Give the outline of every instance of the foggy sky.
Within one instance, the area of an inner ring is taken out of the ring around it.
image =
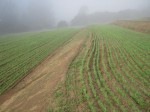
[[[139,10],[149,10],[150,12],[150,0],[0,0],[0,31],[1,33],[4,27],[7,33],[7,28],[11,30],[11,29],[15,30],[22,29],[22,30],[39,29],[48,28],[56,26],[59,21],[64,21],[62,20],[69,22],[73,20],[79,12],[82,6],[83,7],[84,6],[88,8],[88,13],[91,14],[97,12],[118,12],[124,10],[130,9]]]
[[[46,7],[52,7],[49,9],[53,10],[54,14],[56,18],[54,19],[61,20],[70,20],[78,13],[79,9],[83,6],[87,6],[89,8],[89,12],[93,12],[100,11],[100,12],[105,11],[115,12],[127,9],[138,9],[140,10],[144,8],[149,8],[150,10],[150,0],[37,0],[38,1],[42,1],[40,2],[42,5],[46,5]],[[19,12],[22,13],[23,10],[23,12],[28,9],[28,5],[32,3],[32,1],[37,1],[35,0],[10,0],[9,1],[12,1],[16,3],[18,7]],[[0,6],[3,4],[1,1],[8,1],[8,0],[3,0],[0,0]],[[0,10],[2,10],[1,7]],[[46,1],[48,2],[45,2]]]
[[[72,19],[73,16],[77,14],[79,9],[83,6],[87,6],[89,8],[89,12],[104,12],[102,11],[117,12],[123,10],[130,9],[143,10],[141,9],[149,8],[150,11],[150,0],[52,0],[53,8],[56,13],[57,18],[59,19],[63,19],[68,20]]]

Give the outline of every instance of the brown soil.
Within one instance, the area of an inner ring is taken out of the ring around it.
[[[123,100],[123,97],[117,92],[116,87],[117,85],[120,89],[121,88],[119,83],[117,82],[115,77],[114,76],[113,71],[112,73],[111,68],[109,64],[108,58],[109,56],[108,57],[108,52],[106,46],[106,44],[104,44],[104,50],[105,48],[104,52],[105,51],[104,55],[105,53],[105,62],[107,66],[106,68],[109,73],[110,73],[111,77],[111,79],[110,80],[106,79],[106,82],[111,91],[115,94],[114,95],[118,97],[123,106],[127,109],[128,109],[128,104],[124,98]],[[121,110],[122,109],[118,106],[120,105],[115,105],[119,110],[120,108],[120,112]],[[131,110],[126,110],[129,112],[133,111],[130,109]],[[108,44],[111,45],[111,43]],[[115,83],[115,87],[114,85]],[[115,104],[115,102],[113,103]]]
[[[117,21],[113,23],[112,24],[126,28],[131,29],[136,31],[150,34],[150,21],[138,21],[124,20],[119,20],[121,21]]]
[[[52,95],[52,94],[54,91],[59,82],[63,80],[64,77],[70,62],[71,62],[73,58],[77,53],[85,39],[79,36],[75,36],[70,42],[63,46],[62,46],[58,49],[30,73],[13,88],[8,91],[2,95],[0,97],[0,111],[3,112],[40,112],[47,111],[47,108],[49,104],[50,106],[49,102],[53,96]]]

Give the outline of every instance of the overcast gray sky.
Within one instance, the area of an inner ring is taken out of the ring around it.
[[[14,30],[16,27],[16,30],[20,29],[25,30],[34,29],[51,28],[57,25],[58,22],[62,20],[66,20],[68,22],[72,21],[78,14],[78,13],[80,9],[81,8],[86,6],[88,9],[88,13],[99,12],[116,12],[124,10],[129,9],[141,10],[146,9],[150,12],[150,0],[0,0],[0,29],[1,31],[5,29],[5,31],[9,31],[6,29]],[[149,16],[149,12],[144,15],[144,17]],[[142,14],[146,12],[148,11],[143,11],[141,12]],[[136,13],[139,13],[137,10]]]
[[[80,7],[85,6],[87,6],[89,8],[89,12],[102,11],[109,11],[114,12],[127,9],[142,9],[146,7],[150,7],[150,0],[51,0],[52,6],[53,6],[53,10],[56,12],[56,16],[57,18],[62,19],[68,20],[72,19],[75,14],[77,14],[78,11]]]
[[[149,7],[150,9],[150,0],[10,0],[16,2],[20,8],[21,11],[27,8],[28,5],[32,3],[32,1],[39,1],[44,5],[45,2],[45,5],[51,7],[50,9],[53,10],[54,15],[55,15],[58,20],[70,20],[78,13],[79,9],[83,6],[87,6],[89,10],[89,12],[101,11],[109,11],[114,12],[127,9],[142,9],[146,7]],[[4,1],[6,1],[5,0],[1,0]],[[35,3],[37,2],[33,2]],[[6,0],[7,1],[9,0]]]

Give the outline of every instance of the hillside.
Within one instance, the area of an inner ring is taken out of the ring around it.
[[[150,34],[150,19],[148,18],[142,18],[144,19],[136,20],[123,20],[117,21],[113,23],[112,24],[126,28],[141,32]]]
[[[148,112],[150,105],[150,59],[149,61],[150,53],[150,34],[146,34],[113,25],[94,25],[81,29],[59,29],[45,32],[29,33],[1,36],[0,51],[1,55],[0,60],[0,78],[1,76],[0,85],[1,94],[0,97],[0,111],[3,112],[55,112],[72,112],[72,110],[76,112],[109,112],[113,111],[126,112]]]

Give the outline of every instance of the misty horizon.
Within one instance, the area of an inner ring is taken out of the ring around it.
[[[150,10],[150,1],[148,0],[131,0],[133,1],[129,0],[78,0],[74,1],[68,0],[62,0],[66,2],[60,2],[57,0],[52,0],[53,8],[58,11],[57,12],[56,17],[57,15],[57,17],[65,20],[68,21],[72,19],[73,19],[73,17],[77,14],[81,7],[85,6],[88,7],[88,13],[101,12],[118,12],[124,10]]]
[[[128,19],[145,17],[149,17],[150,15],[150,1],[148,0],[117,0],[75,0],[77,1],[69,0],[61,0],[63,1],[57,0],[1,0],[0,3],[0,32],[9,32],[9,30],[13,32],[18,31],[26,31],[44,29],[57,27],[57,24],[62,21],[67,22],[67,25],[75,25],[76,27],[76,22],[73,21],[81,21],[79,20],[74,20],[77,19],[84,19],[87,21],[84,25],[88,25],[88,24],[105,22],[112,21],[118,19]],[[79,16],[80,10],[84,7],[86,7],[86,10],[83,15]],[[77,23],[77,25],[83,25],[81,24]],[[112,18],[113,19],[108,19],[108,18]],[[86,16],[84,16],[85,14],[86,12]],[[106,17],[101,17],[104,16]]]

